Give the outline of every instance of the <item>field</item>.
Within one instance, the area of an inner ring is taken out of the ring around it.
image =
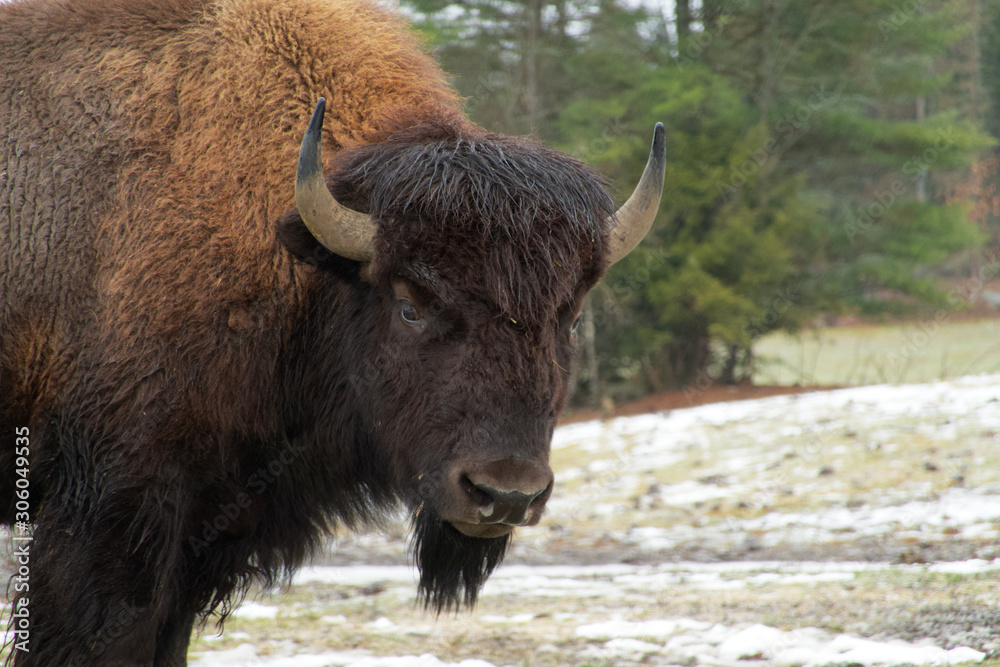
[[[416,606],[414,574],[407,564],[405,531],[402,522],[386,534],[344,535],[324,559],[301,573],[284,589],[254,596],[230,619],[221,637],[211,625],[204,629],[190,650],[193,665],[331,666],[650,665],[762,666],[1000,664],[1000,374],[925,384],[863,387],[700,406],[661,413],[569,424],[556,431],[553,454],[558,487],[542,526],[521,530],[509,560],[489,583],[475,611],[437,617]]]
[[[755,344],[756,365],[753,382],[759,385],[847,386],[880,383],[921,382],[980,373],[1000,373],[1000,319],[952,321],[930,317],[924,321],[892,326],[857,325],[808,330],[796,336],[780,333],[769,335]]]

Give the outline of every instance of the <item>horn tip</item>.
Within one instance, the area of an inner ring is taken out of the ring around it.
[[[665,154],[665,130],[662,122],[657,122],[654,127],[653,147],[653,151],[658,154]]]
[[[321,130],[325,113],[326,98],[320,97],[315,106],[309,125],[307,129],[307,133],[319,133]]]

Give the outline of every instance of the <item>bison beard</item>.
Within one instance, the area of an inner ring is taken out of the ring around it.
[[[479,591],[489,576],[502,561],[510,542],[510,535],[494,538],[476,538],[465,536],[430,512],[420,512],[413,519],[413,555],[420,572],[418,595],[426,608],[434,608],[437,612],[457,610],[464,604],[471,607],[475,604]]]

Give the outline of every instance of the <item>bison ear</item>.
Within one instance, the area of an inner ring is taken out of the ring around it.
[[[278,242],[286,248],[296,259],[320,268],[331,269],[339,268],[344,264],[355,265],[354,270],[356,271],[356,262],[341,257],[333,253],[322,245],[309,230],[297,211],[294,210],[280,217],[276,224],[276,235]]]

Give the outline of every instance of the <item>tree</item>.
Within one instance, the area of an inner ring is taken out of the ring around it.
[[[602,380],[619,396],[710,380],[737,382],[751,374],[753,341],[775,329],[794,330],[820,313],[852,311],[864,314],[897,313],[944,302],[928,267],[984,238],[977,225],[968,222],[969,197],[958,190],[970,163],[992,142],[976,124],[988,98],[1000,101],[1000,70],[976,69],[973,64],[999,48],[1000,10],[970,1],[923,0],[901,5],[894,0],[709,0],[676,2],[676,18],[627,7],[613,0],[518,0],[469,0],[458,6],[439,0],[413,0],[419,25],[431,35],[444,66],[451,71],[475,121],[504,132],[532,132],[600,168],[625,196],[641,170],[653,122],[664,121],[668,131],[668,182],[657,223],[640,248],[614,268],[592,298],[596,358],[583,366],[580,379],[594,391]],[[976,25],[986,25],[974,47],[964,43]]]
[[[808,3],[774,0],[729,2],[730,19],[707,59],[714,68],[733,78],[754,102],[758,121],[766,127],[764,179],[795,172],[805,176],[805,191],[821,204],[819,232],[825,242],[823,278],[842,308],[868,314],[908,312],[921,303],[940,305],[945,297],[930,275],[915,271],[982,240],[976,226],[968,223],[966,202],[948,203],[948,180],[991,143],[975,123],[940,102],[958,74],[955,61],[946,59],[949,49],[972,32],[966,3],[921,2],[904,5],[887,0],[843,0]]]
[[[808,265],[818,246],[810,231],[815,224],[815,206],[797,196],[801,178],[776,179],[747,193],[729,188],[729,172],[759,137],[743,135],[743,123],[749,108],[739,90],[703,65],[649,67],[640,80],[633,71],[631,88],[599,104],[584,99],[568,106],[561,116],[560,126],[568,140],[565,147],[607,172],[621,176],[615,182],[632,183],[638,176],[652,123],[660,119],[668,129],[666,185],[657,226],[635,252],[614,268],[595,298],[602,356],[617,373],[643,379],[642,391],[686,384],[714,363],[725,381],[736,381],[749,365],[752,341],[773,328],[795,328],[810,314],[807,293],[813,291]],[[750,168],[741,182],[755,182],[761,171]]]

